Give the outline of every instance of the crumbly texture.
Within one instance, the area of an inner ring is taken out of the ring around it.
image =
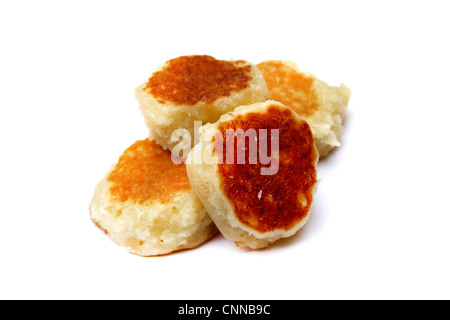
[[[150,256],[166,254],[176,251],[196,247],[214,235],[217,230],[202,204],[190,186],[188,181],[184,164],[177,165],[171,162],[170,153],[148,140],[138,141],[128,148],[97,186],[90,207],[91,219],[100,228],[116,243],[126,248],[129,252],[142,256]]]
[[[344,118],[351,92],[349,88],[342,84],[338,87],[329,86],[324,82],[318,79],[314,75],[307,73],[301,73],[295,62],[289,61],[277,61],[272,60],[265,61],[257,65],[263,74],[267,84],[272,99],[280,102],[291,108],[308,122],[313,133],[316,146],[321,158],[326,156],[334,148],[340,146],[340,139],[343,131],[343,127],[342,123]]]
[[[169,61],[155,70],[150,78],[135,90],[135,96],[139,103],[141,113],[149,130],[149,138],[155,141],[164,148],[171,150],[179,141],[172,141],[172,133],[177,129],[186,129],[191,135],[191,145],[194,145],[194,121],[200,121],[204,124],[216,122],[222,114],[233,110],[239,106],[264,101],[269,98],[269,93],[264,79],[259,69],[251,63],[241,60],[230,61],[218,60],[209,56],[183,56]]]
[[[290,109],[278,102],[270,101],[240,107],[222,116],[218,122],[201,127],[202,141],[195,145],[187,160],[187,170],[189,181],[221,233],[228,239],[236,242],[239,247],[254,249],[264,248],[279,239],[292,236],[307,222],[316,186],[316,167],[318,155],[308,123]],[[275,175],[261,175],[261,161],[250,165],[248,156],[245,164],[230,164],[224,159],[225,145],[223,140],[221,152],[213,133],[218,132],[222,134],[230,128],[246,130],[253,128],[257,132],[261,129],[279,129],[279,154],[274,154],[280,165]],[[203,161],[199,161],[201,155]]]

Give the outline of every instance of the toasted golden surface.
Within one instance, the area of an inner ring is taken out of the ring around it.
[[[287,64],[281,61],[265,61],[257,65],[258,69],[262,72],[268,88],[271,95],[271,99],[281,102],[291,108],[301,116],[309,116],[315,113],[319,107],[317,94],[314,89],[313,86],[314,79],[299,72]]]
[[[237,92],[249,87],[251,67],[243,61],[230,61],[218,60],[210,56],[204,55],[194,55],[192,56],[184,56],[170,60],[166,64],[163,69],[154,73],[147,83],[144,89],[149,91],[158,102],[164,104],[167,102],[177,105],[194,105],[200,102],[210,104],[219,98],[228,96],[233,92]]]
[[[148,201],[158,201],[162,203],[168,203],[178,192],[190,189],[185,166],[184,164],[177,165],[172,162],[171,155],[169,151],[164,150],[154,142],[147,139],[138,141],[131,146],[123,153],[115,167],[108,177],[108,181],[112,184],[110,190],[113,199],[121,202],[132,201],[139,204],[142,204]]]
[[[340,140],[343,130],[343,121],[351,94],[351,90],[342,84],[338,87],[329,85],[312,74],[301,72],[295,62],[291,61],[280,61],[268,60],[257,65],[258,69],[262,72],[270,92],[271,98],[283,103],[289,107],[308,122],[312,130],[316,146],[321,158],[327,156],[331,150],[341,145]]]
[[[255,112],[237,116],[231,120],[219,124],[218,128],[225,137],[227,129],[241,129],[245,131],[253,128],[257,133],[261,129],[267,129],[267,141],[271,141],[271,129],[279,129],[279,168],[277,173],[273,175],[260,175],[260,169],[264,167],[259,159],[256,164],[250,164],[248,160],[243,164],[237,164],[237,148],[234,148],[234,164],[218,164],[223,191],[228,199],[232,203],[237,218],[245,225],[261,233],[282,229],[288,231],[308,215],[313,199],[313,190],[316,183],[316,169],[317,153],[310,128],[306,121],[294,116],[291,110],[277,105],[271,105],[265,113]],[[216,145],[214,150],[226,150],[226,143],[225,138],[222,146]],[[249,151],[249,143],[247,139],[245,147]],[[270,143],[268,143],[269,150],[268,155],[270,155]],[[246,159],[250,159],[247,153]]]

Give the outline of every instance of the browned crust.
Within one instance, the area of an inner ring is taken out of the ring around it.
[[[136,203],[141,204],[151,201],[158,201],[162,203],[167,203],[176,195],[180,192],[191,189],[184,164],[177,165],[172,161],[170,152],[162,149],[159,145],[148,139],[137,141],[124,152],[120,158],[114,169],[108,176],[108,180],[111,184],[110,191],[113,199],[120,202],[132,201]]]
[[[234,208],[235,214],[241,223],[261,233],[282,229],[287,231],[291,229],[306,217],[310,209],[313,198],[313,190],[316,183],[316,169],[315,165],[318,157],[310,127],[304,120],[299,121],[294,115],[290,109],[276,105],[272,105],[263,113],[251,113],[237,116],[232,120],[220,123],[218,127],[224,137],[227,129],[257,130],[268,129],[268,141],[270,141],[270,129],[279,129],[279,169],[275,175],[262,175],[260,170],[263,166],[258,159],[258,164],[249,164],[247,153],[245,164],[237,164],[237,148],[235,148],[234,159],[234,164],[219,164],[219,174],[223,191]],[[215,144],[215,150],[226,150],[226,142],[224,138],[222,148]],[[248,148],[248,139],[245,146]]]
[[[184,56],[170,60],[166,63],[162,70],[155,72],[148,81],[144,89],[151,93],[154,98],[161,104],[171,103],[177,105],[187,105],[192,106],[198,103],[202,102],[210,104],[222,97],[230,96],[231,93],[240,91],[248,87],[252,77],[250,76],[251,68],[249,64],[242,60],[232,61],[218,60],[210,56],[204,55],[195,55],[191,56]]]

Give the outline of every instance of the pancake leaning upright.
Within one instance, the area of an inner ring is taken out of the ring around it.
[[[239,107],[221,117],[217,123],[204,125],[200,130],[202,134],[201,142],[197,143],[187,159],[186,166],[190,183],[221,233],[230,240],[234,241],[241,248],[257,249],[266,247],[281,238],[292,236],[307,222],[312,203],[317,181],[316,176],[316,166],[318,155],[309,124],[289,108],[278,102],[269,100],[265,102]]]

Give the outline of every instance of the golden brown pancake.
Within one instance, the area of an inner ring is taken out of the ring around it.
[[[194,121],[200,121],[204,124],[216,122],[222,114],[230,111],[239,106],[264,101],[269,98],[269,93],[261,72],[251,63],[241,60],[230,61],[220,60],[204,55],[192,55],[179,57],[168,61],[153,72],[149,79],[135,90],[135,95],[140,105],[140,109],[149,130],[149,138],[167,149],[172,150],[179,142],[179,138],[172,139],[172,135],[176,129],[186,129],[191,137],[191,146],[194,142]]]
[[[164,150],[154,142],[147,139],[136,142],[123,153],[119,160],[100,182],[97,186],[90,207],[92,221],[115,242],[124,247],[131,253],[143,256],[161,255],[180,250],[195,247],[208,239],[216,233],[216,228],[189,184],[184,163],[177,165],[172,162],[170,152]]]
[[[296,64],[290,61],[279,61],[269,60],[256,65],[263,74],[272,99],[280,102],[291,108],[308,122],[312,130],[317,148],[321,157],[325,156],[334,148],[340,145],[339,140],[343,130],[342,123],[351,92],[346,86],[335,87],[329,86],[324,82],[317,79],[314,75],[300,72]]]

